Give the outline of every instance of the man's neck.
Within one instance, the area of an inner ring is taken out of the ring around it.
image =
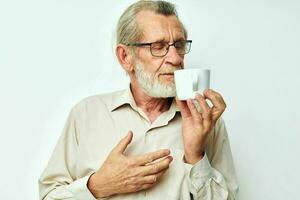
[[[141,108],[143,111],[147,116],[151,122],[151,123],[155,121],[159,115],[168,110],[170,107],[173,99],[171,98],[157,98],[151,97],[145,93],[143,89],[139,88],[140,86],[131,84],[131,91],[134,99],[136,103],[137,107]]]

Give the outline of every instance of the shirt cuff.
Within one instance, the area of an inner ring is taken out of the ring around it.
[[[79,200],[97,200],[89,190],[87,186],[87,183],[90,177],[94,172],[82,178],[78,179],[70,184],[68,186],[68,190],[74,195],[72,196]],[[102,200],[102,198],[100,199]]]
[[[196,193],[203,187],[208,180],[212,178],[213,174],[213,168],[212,168],[208,159],[206,153],[205,153],[204,157],[195,164],[193,165],[185,163],[184,164],[185,169],[188,180],[190,191],[191,192],[195,194]]]

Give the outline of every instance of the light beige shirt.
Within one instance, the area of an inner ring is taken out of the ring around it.
[[[183,162],[184,151],[181,130],[181,114],[174,100],[169,110],[162,113],[152,124],[141,109],[136,105],[129,87],[128,89],[108,94],[91,96],[81,101],[72,109],[49,163],[39,179],[40,199],[96,200],[87,188],[87,182],[90,175],[98,170],[112,149],[129,130],[133,130],[133,139],[125,151],[125,155],[139,155],[165,148],[170,149],[173,159],[168,170],[158,184],[145,191],[114,196],[106,199],[115,200],[143,199],[154,200],[189,200],[192,193],[194,200],[215,200],[236,199],[238,188],[229,142],[224,122],[220,117],[207,139],[204,158],[194,165],[187,164]]]

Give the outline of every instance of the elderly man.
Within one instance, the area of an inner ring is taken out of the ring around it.
[[[174,79],[174,71],[184,67],[184,55],[189,52],[192,40],[187,40],[187,33],[179,19],[173,4],[163,1],[140,1],[128,7],[119,20],[117,31],[117,38],[116,55],[120,64],[128,74],[130,78],[130,84],[126,90],[114,92],[109,94],[91,96],[78,103],[71,111],[61,137],[45,170],[39,179],[40,199],[74,199],[82,200],[109,199],[113,200],[124,199],[172,200],[179,199],[215,200],[236,199],[238,188],[227,133],[224,123],[220,117],[226,106],[221,95],[210,89],[205,91],[203,96],[199,94],[195,97],[202,110],[198,111],[192,100],[180,101],[175,98],[176,94]],[[207,104],[206,100],[212,101],[212,108]]]

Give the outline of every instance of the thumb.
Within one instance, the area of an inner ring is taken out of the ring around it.
[[[130,144],[131,143],[133,136],[133,135],[132,131],[129,131],[125,137],[120,140],[118,144],[117,144],[113,150],[113,152],[118,153],[123,153],[127,147],[129,143]]]

